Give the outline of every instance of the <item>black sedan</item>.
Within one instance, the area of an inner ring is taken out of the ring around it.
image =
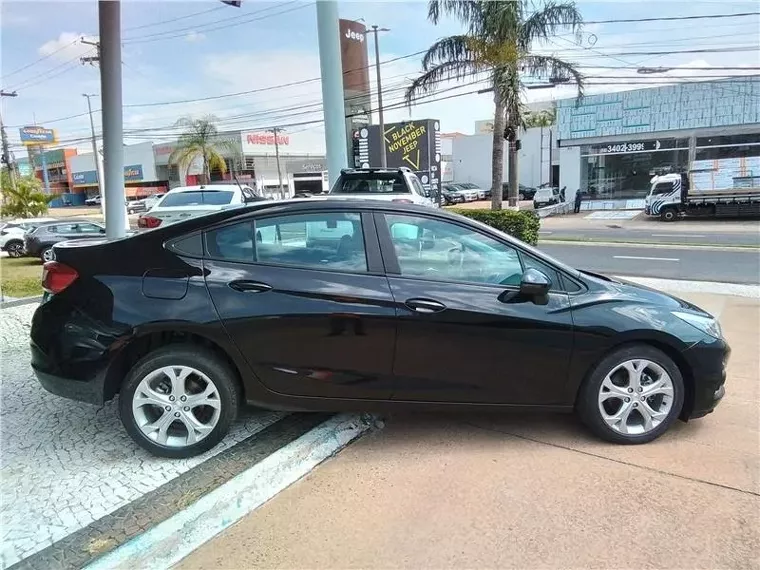
[[[43,280],[46,296],[34,315],[31,333],[32,365],[41,384],[54,394],[99,405],[119,394],[120,416],[127,431],[138,444],[159,456],[188,457],[213,447],[225,436],[242,403],[287,410],[392,410],[418,408],[445,410],[575,410],[596,435],[617,443],[644,443],[659,437],[678,418],[686,420],[710,413],[722,396],[729,349],[714,318],[694,305],[659,292],[571,268],[486,225],[440,210],[412,205],[357,201],[306,200],[261,203],[202,216],[116,241],[69,242],[55,246],[56,261],[46,263]]]
[[[31,230],[24,235],[24,255],[29,256],[39,256],[44,262],[53,260],[53,245],[65,241],[93,238],[106,233],[103,225],[87,220],[62,220],[54,223],[43,224]]]

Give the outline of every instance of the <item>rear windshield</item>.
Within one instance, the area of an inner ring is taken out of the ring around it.
[[[234,192],[230,191],[200,190],[198,191],[187,191],[167,194],[160,203],[160,207],[196,206],[199,205],[226,205],[231,203]]]
[[[380,193],[384,194],[393,193],[410,193],[402,177],[391,174],[386,175],[378,174],[377,175],[347,176],[342,176],[337,185],[331,190],[330,194],[371,194]]]

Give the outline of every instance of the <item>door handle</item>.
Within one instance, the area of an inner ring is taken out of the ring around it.
[[[418,313],[429,314],[440,312],[446,309],[445,305],[437,301],[425,299],[414,298],[406,300],[405,304],[408,308]]]
[[[269,285],[261,282],[245,280],[232,281],[234,282],[229,283],[229,287],[237,291],[242,292],[252,292],[252,293],[269,291],[273,288]]]

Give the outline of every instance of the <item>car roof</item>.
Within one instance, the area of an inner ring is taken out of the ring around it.
[[[206,185],[184,186],[176,187],[168,191],[168,193],[175,193],[195,191],[222,191],[237,190],[239,189],[236,184],[232,183],[233,184],[210,184]]]
[[[91,223],[99,226],[104,227],[104,223],[99,221],[83,218],[65,218],[63,219],[57,219],[46,222],[40,223],[40,227],[45,227],[55,225],[59,225],[75,223]]]

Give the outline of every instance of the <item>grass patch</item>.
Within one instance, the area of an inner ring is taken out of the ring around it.
[[[2,289],[3,296],[16,297],[24,297],[41,295],[43,291],[41,285],[42,263],[40,259],[35,257],[12,258],[4,257],[0,259],[0,289]]]

